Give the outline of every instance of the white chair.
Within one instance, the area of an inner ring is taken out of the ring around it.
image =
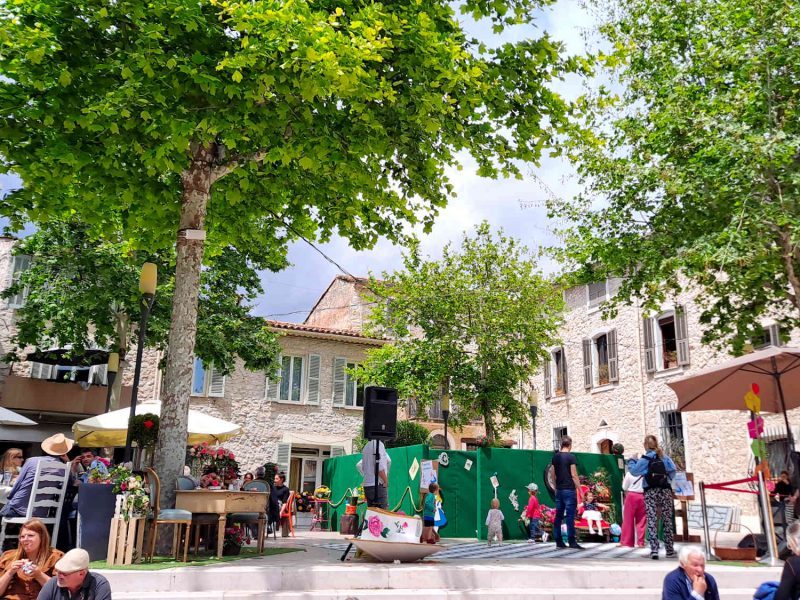
[[[8,524],[22,525],[31,518],[36,518],[46,525],[52,525],[52,535],[53,545],[57,543],[63,505],[69,482],[70,470],[70,465],[56,460],[38,461],[28,506],[24,517],[3,517],[0,526],[0,549],[2,548],[6,538],[18,538],[18,534],[6,534],[6,528]]]

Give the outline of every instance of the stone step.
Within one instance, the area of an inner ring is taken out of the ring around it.
[[[621,598],[641,600],[661,600],[661,589],[652,588],[642,589],[579,589],[569,588],[526,590],[515,588],[451,590],[436,589],[370,590],[347,591],[343,590],[324,590],[281,592],[251,592],[229,591],[207,592],[139,592],[113,593],[115,600],[370,600],[419,600],[423,598],[441,598],[447,600],[495,600],[499,598],[512,598],[516,600],[615,600]],[[751,600],[754,592],[754,588],[738,589],[729,589],[722,590],[721,595],[727,600]]]

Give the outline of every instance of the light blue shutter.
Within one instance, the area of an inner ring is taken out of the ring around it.
[[[333,362],[333,406],[344,406],[345,398],[346,376],[345,370],[347,362],[347,358],[336,357]]]
[[[275,462],[278,465],[279,471],[283,471],[287,476],[287,486],[288,484],[289,468],[291,453],[291,443],[278,443],[277,446]]]

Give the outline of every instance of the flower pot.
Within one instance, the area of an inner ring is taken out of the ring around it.
[[[241,546],[236,544],[224,544],[223,549],[222,556],[236,556],[240,555],[241,551]]]

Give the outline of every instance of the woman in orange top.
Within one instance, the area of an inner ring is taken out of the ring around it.
[[[4,552],[0,558],[0,596],[5,600],[35,600],[44,585],[54,574],[54,564],[63,556],[62,552],[50,546],[50,537],[46,526],[37,519],[31,519],[22,525],[20,530],[18,549]]]

